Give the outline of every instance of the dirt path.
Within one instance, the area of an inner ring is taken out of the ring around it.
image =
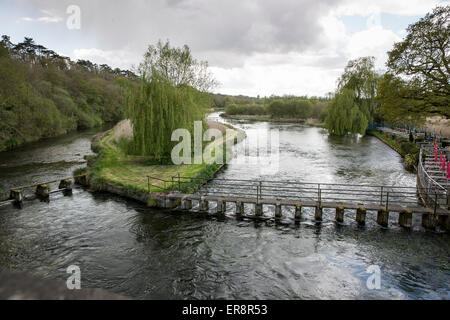
[[[133,137],[133,130],[131,122],[129,119],[125,119],[127,120],[123,120],[116,124],[116,125],[113,129],[114,134],[111,138],[112,141],[116,141],[116,142],[120,140],[120,138],[132,139]]]

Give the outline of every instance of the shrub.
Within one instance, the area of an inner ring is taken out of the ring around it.
[[[6,150],[12,150],[18,147],[19,143],[20,142],[16,139],[12,138],[10,139],[5,142],[5,146]]]
[[[272,117],[287,118],[291,118],[306,119],[313,116],[313,106],[311,102],[307,100],[303,99],[291,99],[287,100],[278,100],[274,101],[269,105],[268,112]]]
[[[267,111],[265,107],[258,105],[255,104],[251,105],[243,105],[229,104],[225,109],[226,114],[231,115],[263,115],[267,114]]]

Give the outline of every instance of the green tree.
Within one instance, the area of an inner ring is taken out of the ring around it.
[[[210,101],[202,98],[207,94],[198,92],[196,89],[188,86],[176,87],[164,77],[154,72],[151,78],[143,77],[138,89],[130,91],[127,100],[127,114],[133,125],[133,139],[129,144],[127,152],[134,154],[152,157],[153,160],[162,163],[169,162],[171,150],[176,143],[171,141],[172,132],[176,129],[182,128],[189,129],[193,138],[194,121],[202,121],[205,108],[209,107]]]
[[[382,112],[394,121],[399,115],[416,118],[423,118],[429,115],[441,115],[450,118],[450,85],[449,78],[450,70],[449,66],[450,40],[450,6],[438,6],[430,13],[407,28],[407,36],[404,40],[395,44],[393,50],[388,52],[389,56],[387,64],[389,70],[382,83],[380,94],[380,101],[383,106]]]
[[[186,85],[194,88],[200,91],[207,92],[217,86],[217,83],[209,69],[207,61],[197,61],[192,55],[189,47],[185,45],[181,48],[171,47],[168,39],[164,44],[161,40],[155,45],[150,45],[144,56],[144,61],[140,64],[139,69],[140,73],[150,79],[155,72],[164,77],[175,86],[179,86]]]
[[[100,69],[94,64],[88,61],[78,64],[61,56],[28,38],[16,45],[11,42],[7,35],[1,37],[0,46],[0,151],[42,138],[55,136],[80,128],[90,128],[101,124],[107,121],[119,121],[123,115],[123,92],[122,87],[132,84],[136,76],[128,71],[114,70],[103,64]]]
[[[364,134],[369,122],[373,121],[375,115],[377,104],[376,97],[379,77],[374,70],[374,57],[364,57],[354,60],[350,60],[338,82],[338,87],[336,95],[329,104],[326,122],[327,127],[330,133],[337,135],[343,135],[357,133]]]
[[[357,133],[364,134],[368,124],[368,119],[363,113],[355,100],[354,91],[350,89],[345,88],[336,94],[334,98],[330,103],[328,109],[328,114],[326,120],[326,125],[330,133],[336,135],[345,135],[349,133]]]

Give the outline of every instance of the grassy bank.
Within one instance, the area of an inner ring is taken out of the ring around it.
[[[198,187],[206,180],[212,178],[215,174],[222,166],[221,164],[208,164],[204,162],[202,164],[170,165],[152,165],[149,157],[133,156],[126,154],[120,146],[121,141],[116,133],[122,130],[121,125],[123,121],[112,129],[95,137],[92,142],[92,149],[98,154],[88,160],[88,167],[77,171],[73,174],[88,173],[90,186],[94,189],[101,190],[105,190],[106,184],[113,184],[124,188],[128,191],[138,194],[148,193],[148,181],[147,176],[154,177],[151,181],[151,192],[162,192],[180,189],[176,178],[174,183],[169,183],[158,180],[172,181],[172,177],[179,175],[189,179],[183,180],[188,182],[181,185],[181,191],[188,193],[195,192]],[[231,134],[210,143],[209,147],[219,144],[223,145],[226,141],[234,139],[238,141],[243,138],[244,134],[240,131],[232,129]],[[210,127],[217,128],[223,132],[228,128],[220,123],[211,123]],[[195,179],[200,179],[190,182],[190,178]]]
[[[396,137],[389,133],[381,133],[378,131],[372,130],[367,133],[369,135],[375,136],[388,145],[398,153],[404,158],[404,162],[405,168],[411,171],[416,170],[419,158],[419,154],[420,150],[415,143],[411,142],[407,139],[400,137]]]

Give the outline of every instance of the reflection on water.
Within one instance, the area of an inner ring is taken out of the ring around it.
[[[378,227],[373,214],[368,213],[366,228],[360,228],[354,222],[354,211],[346,212],[345,225],[335,224],[333,211],[324,210],[324,222],[317,226],[312,220],[312,212],[305,212],[305,218],[300,225],[269,222],[238,221],[232,216],[233,206],[228,206],[226,219],[207,218],[195,213],[183,214],[152,210],[138,203],[106,194],[92,193],[76,188],[70,198],[54,194],[49,204],[36,201],[26,202],[23,211],[7,207],[0,208],[0,267],[23,270],[46,277],[66,280],[66,267],[73,264],[81,266],[82,287],[98,287],[135,298],[168,299],[196,298],[201,299],[345,299],[400,298],[450,299],[449,235],[426,232],[420,228],[420,219],[416,217],[414,232],[404,231],[396,225],[396,214],[391,214],[392,226],[387,230]],[[309,181],[414,185],[415,176],[403,170],[400,156],[374,138],[331,138],[321,129],[288,124],[257,123],[237,123],[243,129],[280,130],[280,172],[269,178],[279,180],[294,179]],[[2,189],[27,182],[67,174],[82,161],[83,155],[90,153],[89,144],[90,134],[82,135],[34,148],[27,148],[22,152],[0,154],[0,164],[10,169],[0,171]],[[261,179],[259,170],[249,165],[232,163],[218,175],[224,178],[238,178]],[[366,268],[377,264],[381,269],[381,290],[368,290]],[[52,157],[41,156],[45,151]]]

